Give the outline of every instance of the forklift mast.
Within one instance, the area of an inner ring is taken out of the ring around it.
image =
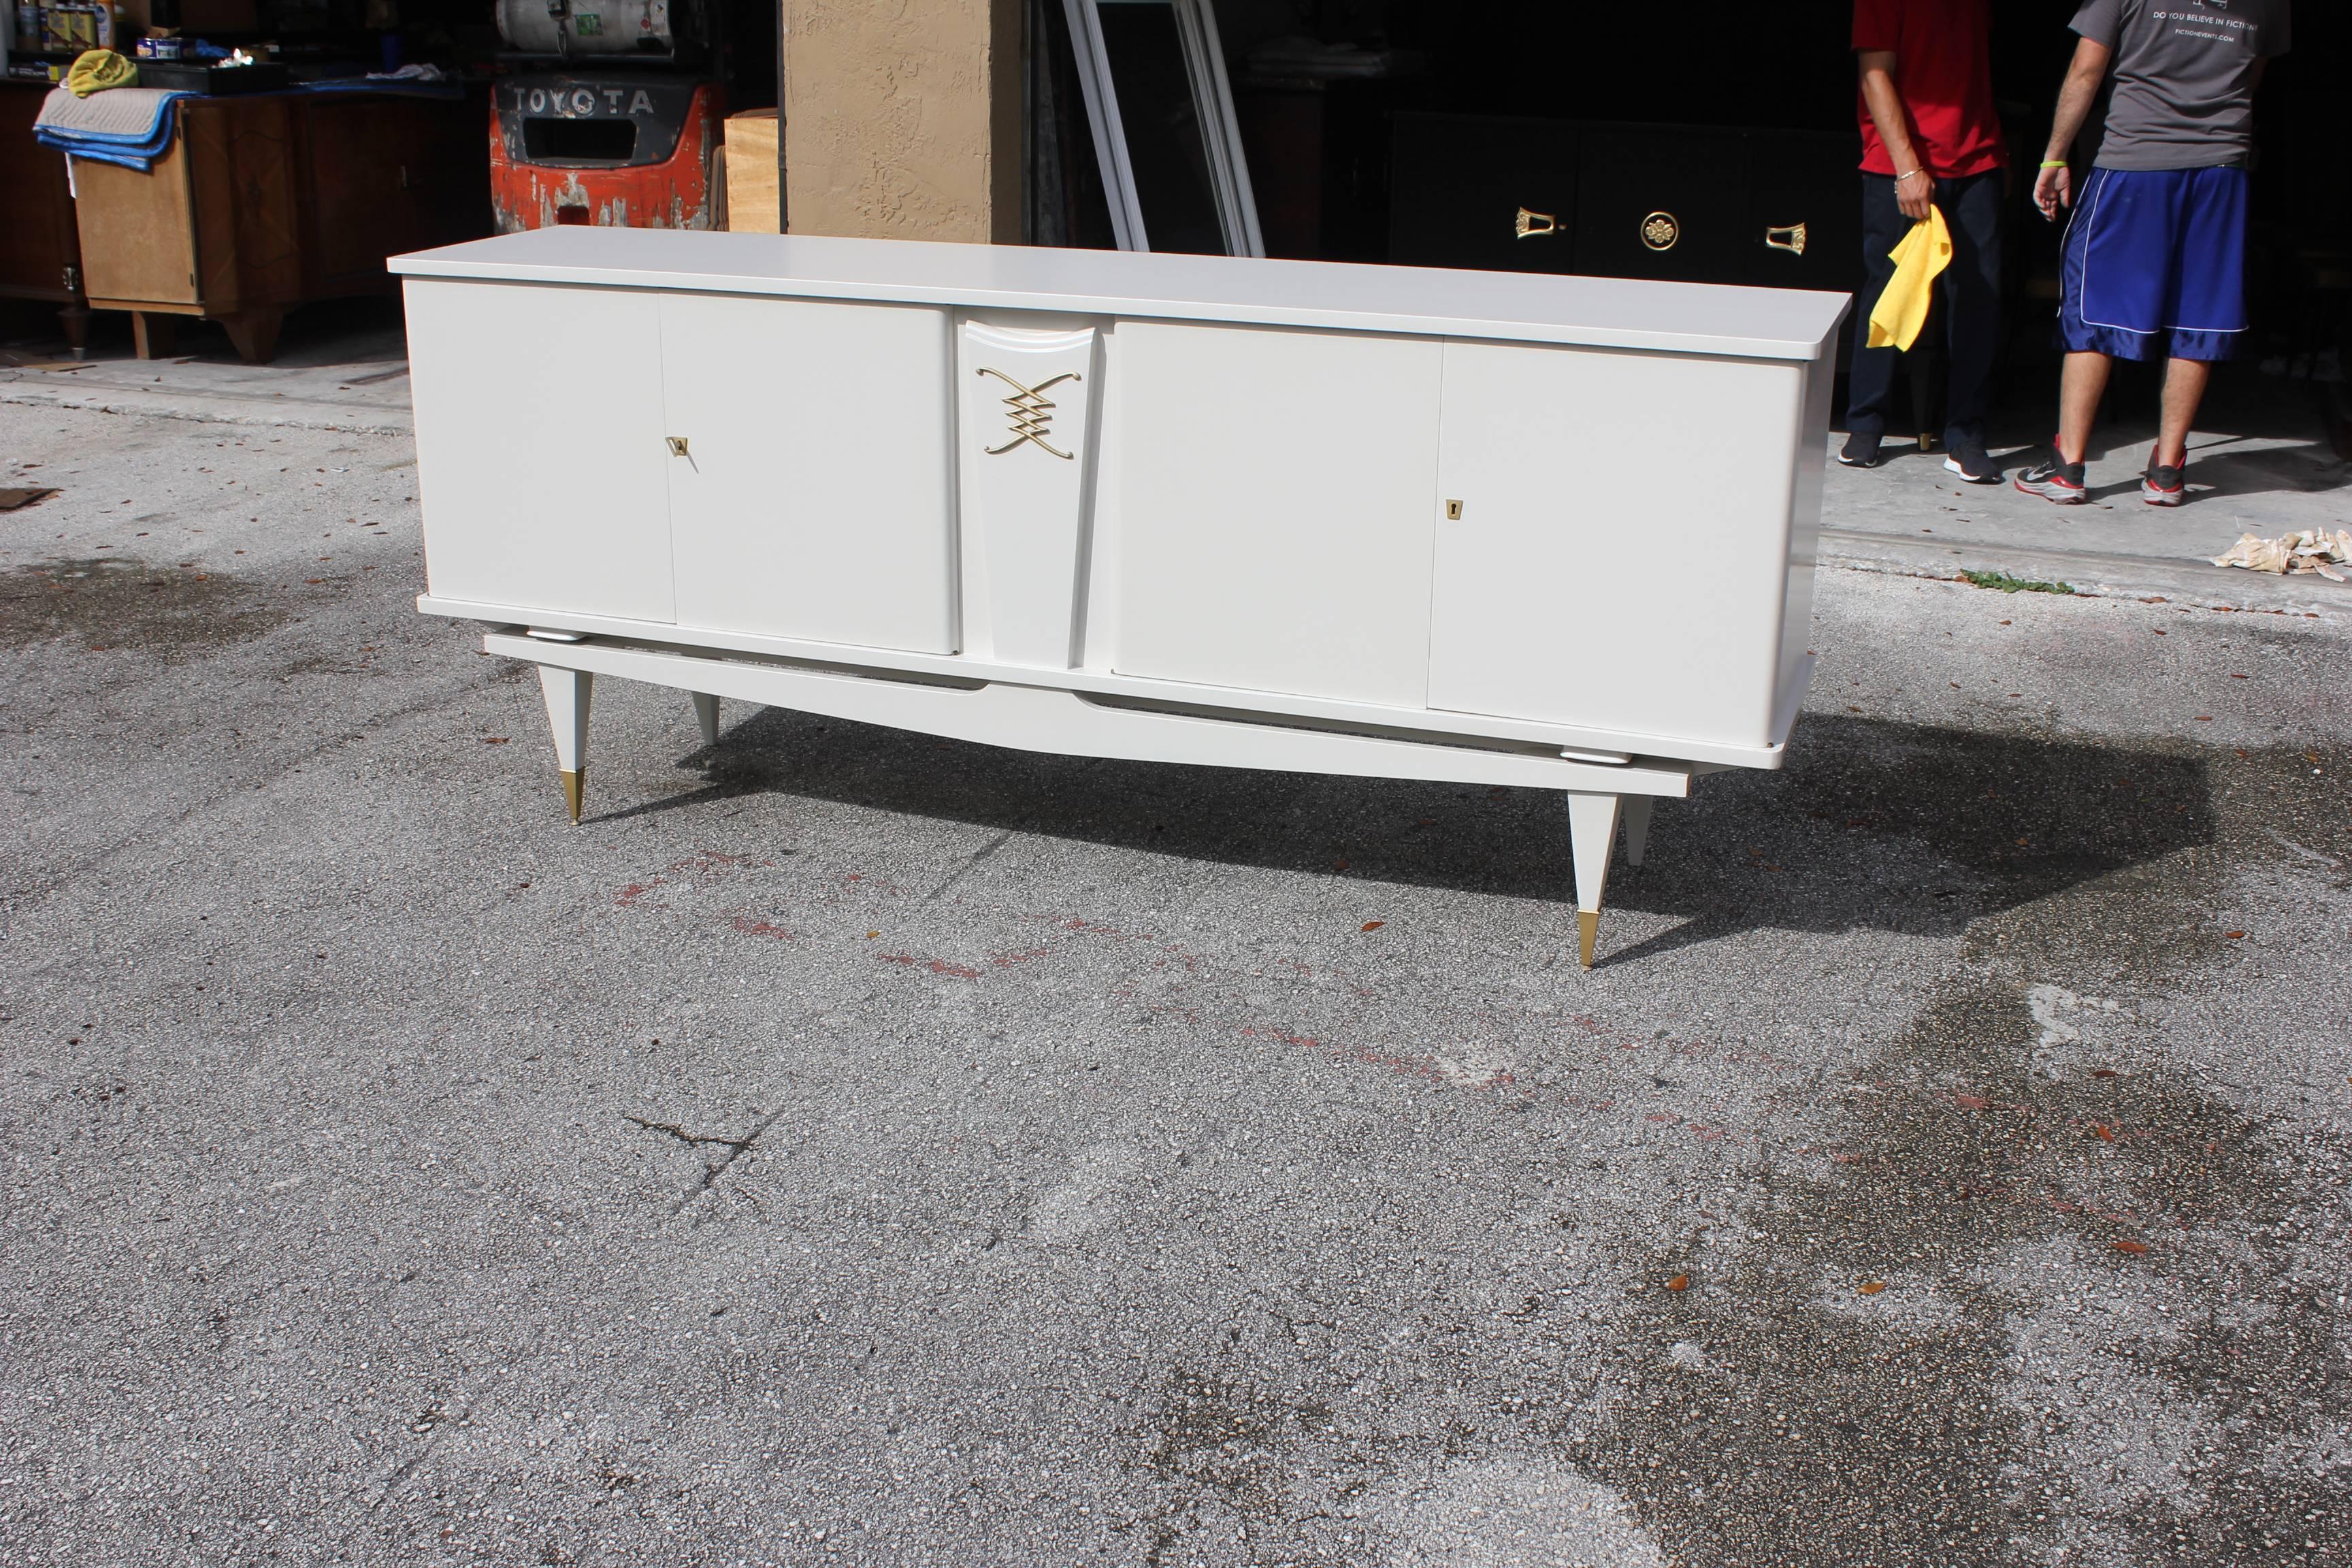
[[[704,0],[497,0],[495,22],[513,61],[605,66],[633,63],[691,71],[713,67],[714,40]]]

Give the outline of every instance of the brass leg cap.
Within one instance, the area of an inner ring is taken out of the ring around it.
[[[583,806],[584,769],[577,770],[560,770],[565,801],[572,821],[576,825],[581,820]]]
[[[1588,970],[1593,966],[1600,915],[1598,910],[1579,910],[1579,924],[1581,966]]]

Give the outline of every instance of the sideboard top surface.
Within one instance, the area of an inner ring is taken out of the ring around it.
[[[580,226],[526,231],[391,258],[390,270],[410,278],[562,284],[953,306],[1483,339],[1755,359],[1817,360],[1831,353],[1850,297],[1836,293],[1598,278],[1186,255]]]

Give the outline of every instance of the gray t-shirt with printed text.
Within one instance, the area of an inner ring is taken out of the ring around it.
[[[2252,148],[2253,84],[2259,58],[2286,53],[2290,41],[2289,0],[2084,0],[2071,26],[2074,33],[2113,49],[2111,96],[2096,165],[2121,170],[2187,169],[2220,166],[2243,161]]]

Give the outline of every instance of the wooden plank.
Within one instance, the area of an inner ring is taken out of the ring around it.
[[[775,109],[750,110],[730,117],[724,123],[723,155],[728,230],[737,232],[778,233],[778,125]]]

